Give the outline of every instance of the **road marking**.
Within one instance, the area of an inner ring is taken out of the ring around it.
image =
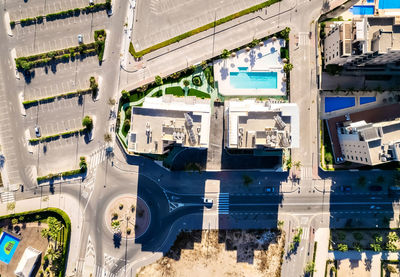
[[[229,193],[220,193],[218,199],[218,213],[221,214],[229,214]]]

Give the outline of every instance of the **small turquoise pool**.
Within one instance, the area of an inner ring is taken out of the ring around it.
[[[400,1],[398,0],[379,0],[379,9],[400,9]]]
[[[360,105],[369,103],[376,102],[376,97],[360,97]]]
[[[20,240],[17,238],[5,232],[4,231],[1,235],[0,240],[0,261],[5,262],[3,263],[9,264],[15,252]]]
[[[373,15],[374,13],[374,6],[364,6],[354,5],[350,10],[353,14],[354,15]]]
[[[355,97],[325,97],[325,112],[330,112],[343,109],[348,108],[355,106]]]
[[[372,4],[370,3],[374,3],[374,0],[367,0],[367,3]]]
[[[248,67],[238,67],[238,70],[241,71],[247,71],[248,69]]]
[[[232,87],[240,89],[277,89],[277,72],[246,72],[240,71],[242,72],[230,72],[230,83]]]

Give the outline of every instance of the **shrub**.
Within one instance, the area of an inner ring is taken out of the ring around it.
[[[282,48],[284,47],[280,48],[280,53],[281,59],[285,59],[289,60],[289,50],[286,48]]]
[[[221,58],[225,59],[229,57],[231,53],[229,50],[225,49],[223,49],[221,56]]]
[[[192,79],[192,81],[193,85],[198,86],[202,86],[202,81],[200,77],[201,76],[194,76]]]
[[[331,153],[330,152],[326,152],[325,155],[325,162],[328,164],[332,164],[333,160],[333,157]]]
[[[279,36],[284,39],[287,40],[289,39],[289,34],[291,29],[288,27],[287,27],[279,33]]]
[[[125,114],[125,118],[127,119],[131,118],[132,107],[131,106],[127,108]]]
[[[362,233],[356,232],[354,234],[353,232],[353,237],[357,240],[359,241],[363,239],[363,237]]]
[[[124,206],[123,206],[122,202],[120,205],[119,203],[119,209],[122,210]]]
[[[127,230],[126,230],[128,235],[132,234],[131,233],[131,228],[127,228]]]
[[[128,91],[124,90],[121,91],[122,99],[123,100],[129,100],[130,93]]]
[[[187,80],[184,80],[183,83],[185,87],[189,86],[190,84],[191,83]]]
[[[87,116],[84,117],[82,121],[82,126],[88,130],[88,131],[92,130],[93,126],[93,121],[91,117],[87,115]]]
[[[105,4],[105,8],[109,10],[111,9],[111,0],[106,0]]]
[[[156,76],[155,77],[155,83],[159,86],[163,84],[163,82],[162,78],[158,75]]]
[[[347,252],[348,250],[348,246],[345,244],[338,244],[337,246],[339,251],[343,252]]]
[[[283,68],[285,73],[289,73],[293,68],[293,64],[289,63],[285,64]]]
[[[12,224],[14,225],[18,224],[18,219],[17,218],[13,218],[11,221]]]
[[[13,29],[15,26],[15,21],[10,21],[10,27]]]

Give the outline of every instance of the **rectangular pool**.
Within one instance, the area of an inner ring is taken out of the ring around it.
[[[325,97],[325,112],[330,112],[343,109],[348,108],[355,106],[355,97]]]
[[[5,232],[4,231],[1,235],[0,240],[0,261],[5,262],[3,263],[9,264],[14,254],[19,243],[20,239],[17,238]]]
[[[400,9],[400,1],[398,0],[379,0],[379,9]]]
[[[360,97],[360,105],[374,102],[376,101],[376,97]]]
[[[241,72],[230,72],[230,83],[232,87],[240,89],[277,89],[277,72]]]
[[[374,6],[363,6],[355,5],[350,9],[354,16],[355,15],[373,15],[374,13]]]

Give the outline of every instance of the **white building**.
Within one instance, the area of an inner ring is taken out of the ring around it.
[[[33,276],[32,273],[35,268],[37,262],[41,255],[41,252],[31,247],[27,247],[24,252],[20,260],[14,273],[19,277],[29,277]]]
[[[263,148],[272,149],[299,148],[299,113],[298,106],[293,103],[273,103],[269,101],[258,101],[254,99],[247,99],[243,101],[227,101],[225,115],[227,141],[226,148],[250,149]]]
[[[210,128],[210,118],[211,108],[209,100],[197,98],[193,96],[189,97],[175,97],[171,95],[166,95],[158,98],[154,97],[146,97],[142,107],[132,107],[131,122],[131,127],[128,136],[128,151],[137,153],[160,154],[168,152],[172,145],[177,145],[187,147],[208,148]]]
[[[398,120],[376,123],[366,123],[365,121],[351,122],[345,122],[343,126],[338,128],[338,134],[341,150],[345,160],[352,162],[368,165],[375,165],[387,162],[400,160],[400,120]]]

